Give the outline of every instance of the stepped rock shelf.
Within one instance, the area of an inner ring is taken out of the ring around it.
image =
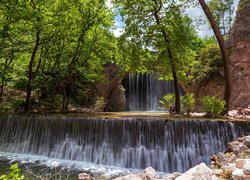
[[[227,143],[234,139],[238,136],[250,132],[250,123],[237,121],[233,122],[222,121],[196,120],[165,120],[154,117],[147,118],[135,117],[112,119],[105,118],[67,117],[27,116],[15,116],[0,116],[0,151],[2,152],[19,154],[34,155],[50,158],[65,160],[86,162],[100,165],[115,166],[123,168],[138,169],[143,169],[150,166],[161,172],[183,172],[196,165],[202,162],[209,164],[211,155],[217,153],[225,148]]]

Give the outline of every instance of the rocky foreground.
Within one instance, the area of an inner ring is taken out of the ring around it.
[[[240,180],[250,180],[250,135],[248,136],[240,137],[234,141],[229,143],[225,151],[211,157],[211,164],[209,168],[204,162],[190,169],[184,173],[180,173],[176,172],[162,177],[157,177],[155,170],[151,167],[146,168],[143,172],[136,173],[132,173],[124,176],[115,178],[115,180],[220,180],[224,179],[229,180],[227,179]],[[87,173],[79,174],[79,180],[90,180],[92,179]]]

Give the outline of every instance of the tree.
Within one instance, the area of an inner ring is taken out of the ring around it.
[[[228,113],[230,104],[231,90],[231,83],[229,73],[229,56],[228,56],[225,44],[224,39],[216,22],[209,8],[204,0],[199,0],[199,2],[209,21],[213,30],[219,45],[220,49],[223,59],[223,64],[225,81],[224,98],[224,99],[226,103],[225,108],[226,108],[225,113]]]
[[[48,41],[54,36],[53,28],[51,28],[52,23],[53,19],[50,17],[57,13],[52,11],[53,7],[54,7],[52,2],[50,1],[33,1],[33,0],[26,3],[20,1],[20,3],[24,7],[19,11],[22,16],[24,23],[26,23],[30,25],[28,26],[23,26],[21,27],[21,31],[27,31],[31,33],[27,35],[29,36],[27,37],[32,38],[34,44],[33,45],[30,57],[28,68],[28,79],[26,91],[26,101],[24,111],[26,113],[29,111],[31,98],[32,88],[32,82],[34,78],[35,78],[39,70],[41,63],[44,51],[43,52],[43,48]],[[51,13],[51,16],[47,15]],[[39,56],[36,54],[40,54]]]
[[[116,0],[117,7],[120,7],[121,15],[123,15],[124,21],[126,25],[126,31],[124,35],[130,41],[142,49],[147,49],[153,53],[155,58],[151,60],[151,63],[148,71],[157,69],[165,78],[170,77],[169,74],[171,74],[171,79],[173,79],[175,87],[175,109],[176,113],[180,113],[180,98],[178,74],[181,74],[183,66],[180,65],[189,59],[187,57],[184,61],[184,56],[189,54],[190,50],[188,47],[189,39],[190,26],[188,18],[181,13],[182,6],[174,1],[157,0],[145,1],[147,0],[133,1],[122,1]],[[152,67],[152,63],[154,63],[154,67]]]
[[[220,29],[223,36],[227,34],[229,31],[231,27],[233,18],[234,6],[234,1],[232,0],[211,0],[208,5],[213,14],[216,21]]]
[[[14,38],[16,34],[13,31],[11,27],[17,20],[17,17],[13,16],[13,9],[18,5],[14,2],[1,1],[0,6],[0,13],[2,16],[2,18],[0,26],[0,39],[1,37],[0,46],[0,53],[1,51],[0,59],[0,63],[2,68],[0,72],[1,76],[0,93],[0,103],[2,99],[4,91],[4,87],[7,83],[6,81],[6,77],[8,73],[8,71],[13,62],[15,58],[15,53],[17,53],[19,49],[18,46],[18,42],[15,41]]]

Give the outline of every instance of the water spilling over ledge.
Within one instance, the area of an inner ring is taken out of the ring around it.
[[[250,128],[249,123],[243,122],[230,122],[216,121],[196,120],[159,120],[136,118],[113,119],[95,118],[89,118],[49,117],[8,116],[7,116],[0,116],[0,151],[12,153],[37,155],[52,158],[67,160],[73,160],[99,164],[130,168],[144,168],[151,166],[158,171],[167,172],[172,172],[177,171],[182,172],[202,162],[209,163],[209,156],[225,149],[227,143],[237,137],[238,135],[250,132]]]
[[[125,81],[124,86],[126,90],[126,109],[129,111],[159,111],[159,107],[161,107],[160,103],[159,105],[159,100],[162,100],[162,97],[167,94],[174,93],[174,85],[173,81],[170,81],[158,80],[157,76],[155,73],[155,78],[153,75],[141,74],[129,74],[129,75]],[[181,88],[179,93],[183,94],[183,92]]]

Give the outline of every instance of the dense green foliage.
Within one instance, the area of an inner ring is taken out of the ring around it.
[[[168,95],[164,95],[162,99],[162,100],[159,101],[159,102],[161,105],[160,109],[162,110],[166,110],[170,112],[171,113],[173,112],[174,102],[175,104],[174,98],[174,94],[166,94]]]
[[[112,34],[111,29],[113,25],[113,20],[114,14],[105,4],[105,2],[96,0],[86,0],[66,1],[60,0],[56,1],[52,0],[47,1],[30,1],[17,0],[13,1],[1,1],[0,6],[0,12],[1,22],[0,26],[1,46],[1,77],[2,81],[1,92],[1,97],[3,99],[4,87],[11,87],[23,90],[27,90],[27,94],[32,92],[31,96],[37,99],[49,99],[53,105],[57,98],[64,102],[65,110],[69,102],[69,97],[73,98],[84,99],[85,92],[94,85],[93,81],[103,81],[103,65],[111,61],[115,50],[116,40]]]
[[[187,6],[186,1],[147,0],[114,0],[115,10],[107,6],[106,1],[94,0],[76,0],[72,1],[58,0],[33,0],[29,1],[21,0],[1,0],[0,5],[0,111],[2,112],[25,108],[25,113],[31,109],[67,111],[70,106],[83,106],[92,107],[99,111],[104,110],[110,90],[114,81],[119,81],[126,75],[130,73],[138,73],[159,74],[158,78],[168,80],[174,80],[175,88],[175,103],[170,102],[169,97],[165,97],[163,104],[168,104],[165,110],[175,105],[175,111],[181,105],[178,84],[192,84],[197,83],[201,85],[214,78],[224,76],[221,70],[222,60],[217,43],[212,38],[202,39],[197,36],[192,20],[184,13]],[[226,26],[221,27],[227,30],[232,19],[228,19],[233,10],[231,6],[232,2],[213,0],[210,5],[219,23]],[[115,11],[122,15],[123,21],[126,25],[122,36],[118,38],[113,35]],[[187,113],[193,110],[193,96],[189,95],[182,97],[183,107]],[[105,68],[110,65],[117,65],[115,78],[106,77]],[[102,84],[106,84],[106,91],[100,88]],[[223,4],[227,6],[222,8]]]
[[[225,108],[225,101],[218,98],[214,96],[206,96],[202,98],[201,97],[202,107],[203,111],[206,112],[208,117],[215,117],[221,115]],[[187,113],[185,114],[189,115],[191,114],[189,113],[194,111],[195,100],[194,95],[193,93],[186,93],[185,95],[181,96],[181,101],[182,113]],[[161,105],[162,106],[158,109],[165,110],[166,110],[172,114],[175,101],[174,103],[174,95],[173,93],[162,96],[164,97],[159,102]]]
[[[194,95],[193,93],[186,93],[186,94],[180,97],[181,101],[182,113],[187,113],[188,116],[190,113],[190,112],[194,111],[195,100]],[[165,110],[166,110],[173,114],[174,110],[174,103],[175,103],[174,99],[174,95],[175,94],[171,93],[163,96],[162,100],[159,101],[159,102],[161,105],[162,106],[158,109]]]
[[[223,63],[219,48],[217,44],[211,39],[207,39],[202,41],[202,45],[201,43],[200,46],[196,51],[197,55],[190,65],[189,78],[189,82],[194,83],[192,84],[197,83],[201,85],[201,86],[204,85],[210,81],[213,80],[223,81],[223,75],[224,77],[223,70]]]
[[[203,97],[202,100],[203,105],[203,109],[207,114],[207,116],[214,116],[212,117],[216,116],[221,115],[221,113],[224,111],[225,107],[225,101],[215,97],[216,96],[205,96],[207,97]]]
[[[181,97],[181,103],[183,111],[184,112],[188,114],[186,115],[189,115],[191,111],[192,113],[194,110],[195,101],[194,94],[192,93],[188,93],[182,96]]]
[[[9,169],[10,169],[10,173],[6,175],[2,175],[0,176],[0,180],[23,180],[24,178],[24,176],[20,174],[21,170],[19,168],[17,163],[16,163],[12,165],[11,165]]]

